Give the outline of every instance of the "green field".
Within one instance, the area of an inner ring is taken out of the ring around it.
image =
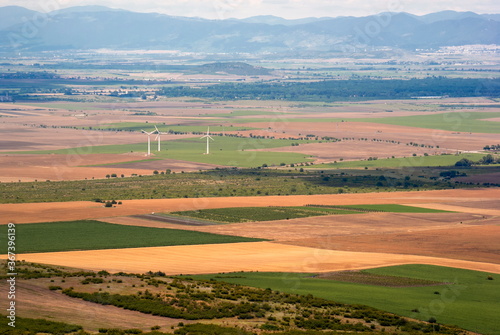
[[[320,206],[316,207],[312,206],[304,207],[247,207],[207,209],[191,211],[174,212],[169,214],[196,218],[213,222],[222,222],[231,223],[248,222],[263,221],[284,220],[317,216],[340,214],[357,214],[361,211],[377,211],[401,213],[445,213],[446,211],[407,206],[399,205],[354,205],[350,206],[334,207]]]
[[[335,163],[314,165],[314,168],[362,168],[366,167],[371,168],[389,168],[412,167],[429,167],[450,166],[454,166],[456,162],[465,158],[474,161],[480,160],[486,154],[472,153],[465,154],[426,156],[420,156],[401,158],[393,158],[372,160],[352,161],[343,161]]]
[[[487,133],[500,133],[500,122],[484,121],[484,119],[496,118],[500,116],[499,112],[475,112],[462,112],[442,113],[430,115],[419,115],[395,117],[353,119],[349,121],[356,122],[366,122],[386,124],[415,127],[420,128],[437,129],[458,132]]]
[[[162,142],[161,151],[157,152],[157,143],[152,136],[151,143],[151,148],[152,158],[161,159],[173,159],[193,162],[213,164],[226,166],[249,167],[257,167],[266,164],[270,166],[274,165],[298,163],[311,161],[313,160],[303,154],[293,153],[284,153],[257,151],[250,151],[256,149],[266,149],[290,146],[294,143],[311,143],[315,141],[307,141],[272,139],[244,138],[221,136],[213,136],[214,141],[210,141],[210,154],[206,156],[206,140],[199,138],[182,139]],[[147,152],[147,139],[145,135],[143,143],[119,145],[92,146],[58,150],[15,152],[26,154],[93,154],[119,154],[133,152]]]
[[[332,208],[310,207],[243,207],[241,208],[228,208],[208,209],[192,211],[186,211],[170,213],[182,216],[192,217],[207,220],[218,222],[226,222],[230,223],[247,222],[262,221],[283,220],[315,216],[339,214],[355,214],[359,212]]]
[[[447,131],[473,133],[491,133],[496,134],[500,133],[500,122],[486,121],[484,119],[496,118],[500,117],[500,112],[483,112],[469,111],[467,112],[460,112],[442,113],[430,115],[419,115],[392,117],[374,118],[326,118],[322,119],[306,118],[299,118],[287,119],[288,122],[310,122],[314,123],[321,122],[329,122],[333,123],[344,122],[363,122],[385,124],[421,128],[445,130]],[[254,119],[245,118],[247,119],[235,119],[234,122],[242,123],[255,122],[267,122],[270,120],[264,118]]]
[[[313,274],[281,273],[235,273],[211,275],[192,276],[197,279],[214,279],[249,286],[264,288],[305,295],[310,294],[318,297],[349,304],[363,304],[400,315],[427,321],[431,318],[435,318],[438,323],[455,325],[472,331],[491,335],[500,334],[498,315],[500,315],[500,276],[482,272],[426,265],[405,265],[364,271],[380,275],[397,276],[434,281],[453,283],[453,284],[419,287],[390,287],[343,282],[326,279],[313,278]],[[489,275],[494,280],[487,280]]]
[[[210,244],[264,241],[261,239],[257,239],[181,230],[119,225],[90,220],[81,220],[79,221],[57,222],[26,224],[16,225],[16,253],[30,253],[87,250],[164,246]],[[7,225],[3,225],[2,232],[0,236],[0,244],[7,245]],[[6,248],[0,252],[6,254]]]

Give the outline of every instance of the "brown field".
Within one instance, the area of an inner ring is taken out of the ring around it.
[[[409,255],[420,255],[452,259],[457,259],[480,262],[500,264],[500,250],[499,246],[500,234],[500,220],[496,219],[496,225],[455,227],[406,232],[385,233],[375,233],[363,235],[339,236],[325,236],[288,242],[293,245],[312,246],[330,249],[382,253],[393,253]]]
[[[287,272],[327,272],[360,269],[405,264],[428,264],[455,267],[496,273],[500,273],[500,264],[495,264],[452,259],[420,256],[369,252],[357,252],[321,249],[267,242],[256,242],[252,243],[242,243],[161,247],[82,251],[29,254],[18,255],[18,259],[33,262],[66,266],[73,266],[77,263],[80,268],[99,271],[104,269],[114,273],[121,271],[135,273],[143,273],[149,271],[163,271],[168,275],[183,274],[197,274],[242,271]]]
[[[446,203],[456,201],[473,203],[484,201],[497,201],[500,197],[500,189],[490,188],[492,189],[445,190],[356,194],[312,195],[281,196],[243,197],[215,198],[170,199],[130,200],[123,201],[123,205],[112,208],[105,208],[99,203],[83,201],[75,202],[15,204],[0,204],[0,222],[4,224],[8,222],[24,223],[89,219],[93,219],[141,214],[148,214],[152,212],[167,212],[209,208],[242,207],[280,205],[285,206],[300,206],[308,204],[337,205],[370,204],[413,204]]]
[[[434,153],[434,150],[440,152],[444,150],[465,151],[473,151],[482,150],[486,144],[498,142],[498,134],[462,133],[440,130],[401,126],[359,122],[343,122],[336,123],[316,122],[288,122],[286,120],[270,121],[270,124],[264,123],[247,123],[246,126],[255,127],[272,128],[268,132],[269,136],[285,133],[297,136],[311,133],[320,136],[329,136],[339,138],[368,138],[368,142],[354,142],[359,144],[358,149],[364,152],[363,145],[370,143],[371,139],[385,140],[401,142],[401,145],[386,144],[395,150],[395,155],[399,155],[398,150],[401,148],[406,149],[406,143],[414,142],[415,143],[433,146],[438,146],[441,148],[427,149],[428,154]],[[300,146],[294,148],[300,150]],[[337,115],[331,115],[333,118]]]
[[[329,163],[343,159],[344,161],[357,160],[365,160],[370,157],[376,157],[380,159],[395,157],[411,157],[414,153],[421,157],[426,153],[430,155],[449,154],[456,153],[456,150],[441,148],[427,148],[408,146],[404,144],[396,144],[379,142],[363,141],[353,140],[355,141],[345,141],[329,143],[318,143],[304,144],[292,147],[285,147],[270,149],[257,149],[256,151],[292,152],[315,156],[314,164]]]
[[[147,159],[142,155],[125,154],[119,155],[98,154],[72,155],[14,155],[0,154],[0,182],[19,181],[43,181],[48,180],[55,181],[60,180],[95,179],[103,179],[107,174],[116,173],[116,168],[106,167],[82,167],[86,165],[106,164],[124,162],[136,160]],[[124,170],[120,169],[120,172],[125,172],[127,177],[133,173],[140,174],[152,174],[153,169],[128,169]]]
[[[0,154],[0,182],[22,181],[24,182],[37,180],[42,181],[48,180],[55,181],[63,180],[104,179],[106,175],[115,173],[119,176],[123,173],[125,177],[129,177],[133,174],[142,175],[151,175],[154,170],[164,170],[169,169],[174,172],[189,171],[196,171],[216,168],[216,166],[208,164],[187,162],[169,159],[151,161],[128,163],[127,162],[149,159],[142,153],[128,153],[126,154],[81,154],[61,155],[51,154],[47,155],[43,154],[30,154],[18,155]],[[110,164],[109,166],[95,167],[89,165],[99,165],[101,164]],[[154,158],[153,154],[150,158]]]

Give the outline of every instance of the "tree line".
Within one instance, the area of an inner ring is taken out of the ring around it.
[[[477,96],[500,97],[500,79],[474,79],[435,77],[429,77],[424,79],[394,80],[354,79],[348,80],[329,80],[313,82],[281,82],[283,81],[252,83],[225,83],[199,88],[194,88],[187,86],[164,87],[156,92],[157,96],[209,98],[219,100],[248,100],[252,99],[273,100],[316,101],[352,100],[373,99],[402,99],[439,96],[444,97],[462,97]]]

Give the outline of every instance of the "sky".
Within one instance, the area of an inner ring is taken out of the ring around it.
[[[211,19],[243,18],[260,15],[272,15],[290,19],[312,17],[365,16],[385,12],[406,12],[421,15],[444,10],[471,11],[481,14],[495,14],[500,13],[500,1],[496,0],[363,0],[139,0],[0,0],[0,6],[17,5],[41,12],[48,12],[73,6],[98,5],[140,12],[155,12],[177,16],[199,17]]]

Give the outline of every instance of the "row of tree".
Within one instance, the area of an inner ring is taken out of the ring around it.
[[[500,79],[471,79],[436,77],[430,77],[423,79],[397,80],[376,80],[368,79],[334,80],[311,82],[291,82],[239,83],[226,83],[198,88],[193,88],[189,86],[171,86],[162,88],[155,93],[160,96],[177,97],[188,97],[209,98],[219,100],[252,100],[257,99],[270,100],[321,101],[372,99],[404,99],[417,97],[440,96],[458,97],[477,96],[500,97]]]

